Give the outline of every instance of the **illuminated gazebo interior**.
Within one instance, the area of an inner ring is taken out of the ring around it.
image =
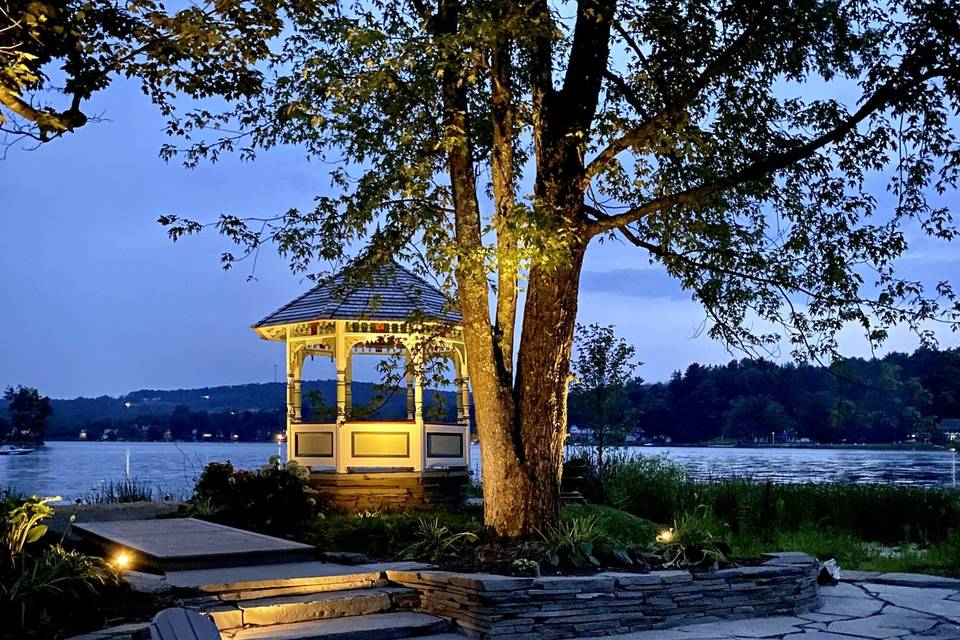
[[[395,484],[382,474],[420,474],[466,470],[469,465],[469,383],[466,371],[466,356],[459,313],[450,309],[444,295],[422,278],[392,260],[376,267],[355,263],[267,316],[252,328],[264,339],[286,343],[287,458],[310,468],[315,478],[363,474],[381,485]],[[401,355],[406,363],[406,420],[383,421],[361,420],[354,417],[351,388],[352,366],[355,356]],[[302,376],[305,360],[318,357],[330,358],[335,365],[337,383],[335,420],[323,422],[303,422]],[[443,357],[452,361],[457,409],[455,423],[425,422],[422,373],[424,360]],[[339,483],[355,484],[357,478],[339,478]],[[358,278],[353,271],[363,268],[363,276]]]

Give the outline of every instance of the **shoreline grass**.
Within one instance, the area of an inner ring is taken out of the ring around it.
[[[824,560],[834,558],[846,569],[932,573],[960,577],[960,491],[898,485],[826,483],[778,484],[746,478],[693,479],[683,467],[662,456],[612,457],[605,461],[603,477],[599,477],[595,460],[591,460],[583,489],[588,498],[666,526],[694,510],[707,508],[723,529],[717,532],[728,542],[736,555],[747,557],[773,550],[803,551]]]

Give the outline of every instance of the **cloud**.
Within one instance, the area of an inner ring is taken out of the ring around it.
[[[690,294],[682,289],[677,281],[661,270],[651,269],[624,268],[602,271],[584,271],[581,278],[581,290],[587,293],[611,293],[623,296],[649,298],[663,298],[673,300],[690,300]]]

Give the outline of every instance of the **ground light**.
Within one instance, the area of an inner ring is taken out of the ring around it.
[[[127,553],[122,551],[115,555],[111,562],[118,570],[125,570],[129,568],[131,564],[132,560],[131,556]]]
[[[656,538],[657,542],[668,544],[672,542],[675,534],[673,529],[662,529],[658,534]]]

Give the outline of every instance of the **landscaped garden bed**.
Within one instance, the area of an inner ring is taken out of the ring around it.
[[[689,622],[780,614],[793,614],[811,610],[818,603],[817,560],[803,553],[769,554],[762,565],[724,569],[712,572],[656,571],[645,573],[605,572],[587,576],[524,577],[432,571],[387,571],[389,581],[420,591],[420,611],[453,620],[469,636],[479,638],[565,638],[663,628]]]

